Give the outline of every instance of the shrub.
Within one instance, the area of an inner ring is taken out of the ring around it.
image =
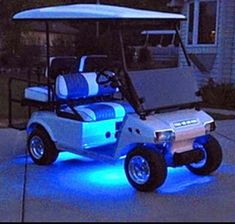
[[[203,86],[200,90],[202,98],[204,103],[211,106],[226,108],[235,108],[235,88],[234,84],[230,83],[215,83],[215,81],[211,78],[210,78],[205,86]]]

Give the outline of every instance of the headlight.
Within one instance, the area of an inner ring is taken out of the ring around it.
[[[175,138],[175,132],[171,131],[164,131],[160,132],[155,132],[155,139],[154,137],[155,143],[168,142],[173,141]]]
[[[216,125],[214,121],[213,122],[207,123],[203,126],[205,127],[206,134],[215,130],[216,129]]]

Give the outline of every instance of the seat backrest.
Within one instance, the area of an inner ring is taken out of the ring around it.
[[[81,57],[79,67],[79,72],[90,72],[100,70],[104,68],[105,67],[107,67],[108,59],[107,55],[85,55]]]
[[[93,72],[88,72],[90,73],[74,73],[62,75],[57,76],[56,81],[56,94],[58,98],[63,99],[76,99],[87,98],[97,96],[104,96],[111,95],[117,92],[119,90],[116,88],[114,88],[108,84],[106,85],[101,85],[96,82],[97,73]]]
[[[72,56],[70,58],[69,56],[65,57],[61,56],[62,57],[54,57],[51,59],[50,66],[50,78],[54,80],[55,80],[58,75],[62,74],[66,74],[72,72],[77,72],[78,68],[78,60],[77,58]]]

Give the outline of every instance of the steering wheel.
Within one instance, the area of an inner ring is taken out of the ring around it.
[[[115,87],[118,87],[119,85],[119,76],[121,72],[122,69],[121,68],[120,63],[114,62],[110,64],[109,65],[109,66],[104,67],[96,71],[97,75],[96,80],[97,83],[102,85],[109,84]]]
[[[96,78],[96,82],[101,85],[109,84],[109,83],[111,84],[114,80],[115,73],[110,69],[104,68],[98,71],[96,71],[97,75]]]

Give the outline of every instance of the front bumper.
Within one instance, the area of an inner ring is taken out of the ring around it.
[[[203,157],[205,156],[202,150],[200,149],[194,149],[184,152],[178,153],[174,153],[173,158],[172,165],[173,167],[178,166],[186,165],[187,164],[196,163],[205,158]]]

